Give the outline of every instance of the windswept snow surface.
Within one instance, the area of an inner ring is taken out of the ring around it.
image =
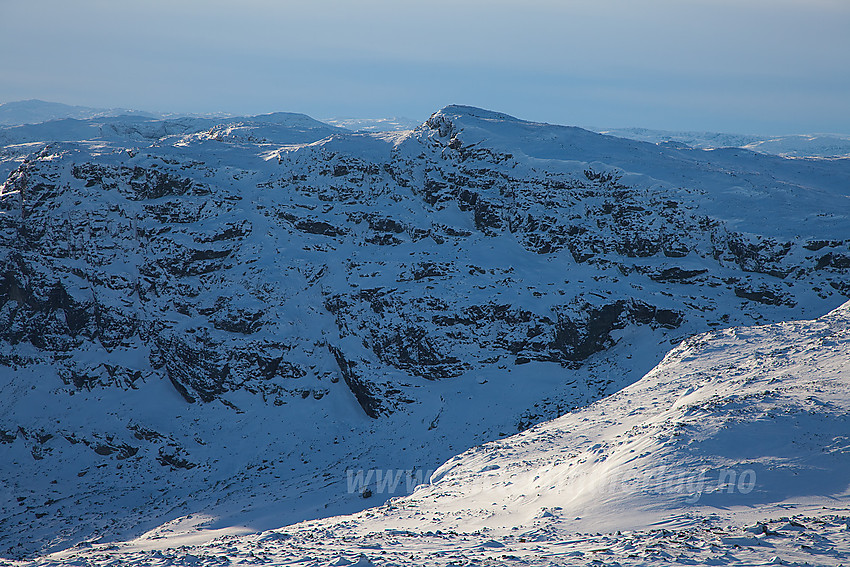
[[[412,495],[354,515],[309,522],[256,535],[225,535],[200,546],[169,537],[167,528],[130,542],[71,550],[39,560],[38,565],[197,565],[269,563],[279,565],[599,565],[649,565],[661,562],[726,565],[804,564],[838,565],[850,562],[850,307],[849,303],[816,320],[714,331],[685,340],[639,382],[599,402],[513,436],[472,449],[448,461]]]
[[[702,514],[763,509],[791,503],[846,504],[850,482],[850,303],[817,320],[716,331],[686,339],[640,381],[594,404],[507,439],[476,447],[441,466],[431,478],[431,484],[409,501],[442,529],[503,528],[533,523],[536,518],[554,514],[566,526],[578,531],[644,528],[662,522],[675,526],[697,510]],[[389,515],[397,526],[412,528],[397,516]]]

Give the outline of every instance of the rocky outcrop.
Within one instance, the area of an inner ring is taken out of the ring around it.
[[[356,336],[376,363],[426,380],[448,380],[503,355],[573,365],[616,344],[613,334],[635,324],[662,330],[679,328],[689,317],[687,303],[651,301],[653,285],[714,289],[745,302],[778,307],[796,305],[794,290],[805,288],[812,277],[822,279],[821,294],[845,289],[841,278],[850,267],[844,241],[812,240],[800,244],[754,233],[739,233],[701,210],[699,191],[630,184],[622,173],[593,164],[569,174],[528,167],[517,155],[468,137],[464,123],[478,116],[470,110],[472,118],[439,113],[383,159],[372,163],[350,152],[307,146],[261,175],[246,169],[226,182],[208,164],[155,150],[100,156],[47,148],[17,168],[3,188],[4,269],[0,286],[2,337],[9,345],[27,342],[45,353],[71,352],[90,341],[110,351],[140,340],[150,347],[150,366],[112,370],[68,361],[60,364],[68,382],[85,388],[114,382],[132,384],[132,376],[160,371],[187,401],[209,402],[233,390],[272,392],[251,376],[280,378],[275,395],[291,390],[284,381],[322,377],[296,363],[286,372],[283,358],[253,358],[246,354],[281,326],[281,315],[302,308],[285,298],[306,294],[330,317],[339,337]],[[572,266],[585,265],[600,278],[629,278],[648,293],[631,298],[603,283],[605,301],[588,301],[593,288],[572,288],[568,278],[557,284],[515,272],[516,255],[481,268],[443,254],[458,245],[469,258],[489,239],[500,244],[515,242],[530,253]],[[328,279],[340,246],[375,245],[397,249],[429,238],[430,243],[389,264],[363,249],[336,280]],[[540,305],[519,308],[504,302],[467,300],[446,291],[458,285],[480,290],[516,289]],[[386,412],[366,377],[354,378],[351,359],[339,368],[368,416]],[[278,277],[252,255],[273,254],[280,266],[292,250],[300,251]],[[289,336],[297,340],[272,341],[288,349],[323,340]],[[250,178],[259,196],[245,202],[242,180]],[[368,278],[390,279],[390,285],[368,288]],[[779,291],[772,279],[800,284]],[[339,350],[329,353],[338,366],[347,355]],[[717,272],[732,269],[738,276],[719,278]],[[389,214],[401,202],[408,212]],[[454,227],[461,217],[472,230]],[[248,292],[231,295],[245,281]],[[276,227],[255,235],[257,225]],[[268,242],[269,230],[285,230]],[[452,207],[461,216],[447,223]]]

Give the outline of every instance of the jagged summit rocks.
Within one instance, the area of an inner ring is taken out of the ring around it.
[[[0,551],[14,555],[62,546],[99,534],[110,537],[202,509],[237,524],[249,516],[261,527],[360,509],[368,503],[346,490],[346,470],[380,468],[429,470],[459,451],[582,406],[639,379],[680,339],[713,327],[814,317],[842,303],[847,295],[850,166],[843,160],[789,160],[730,150],[707,152],[622,140],[572,128],[526,122],[498,113],[450,105],[411,132],[353,133],[287,113],[226,121],[121,119],[67,122],[71,131],[39,141],[36,127],[3,129],[2,171],[9,173],[0,191],[0,439],[10,491],[3,495]]]

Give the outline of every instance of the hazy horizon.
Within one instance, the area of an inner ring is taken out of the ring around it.
[[[396,4],[383,0],[351,4],[330,0],[301,5],[252,0],[235,5],[195,0],[133,4],[86,0],[71,4],[57,0],[39,0],[29,3],[0,3],[0,102],[34,99],[93,107],[123,107],[155,112],[257,114],[279,111],[300,112],[316,118],[345,117],[363,118],[398,117],[420,120],[448,104],[464,104],[501,111],[527,120],[601,128],[642,128],[769,135],[807,133],[850,134],[850,60],[850,3],[833,0],[800,1],[652,0],[637,6],[624,0],[560,2],[541,0],[523,3],[468,1],[461,4],[439,1]]]

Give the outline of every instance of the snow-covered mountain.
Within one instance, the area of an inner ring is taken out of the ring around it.
[[[672,350],[659,365],[636,383],[599,402],[513,436],[476,447],[448,461],[412,495],[355,515],[308,522],[255,535],[221,534],[209,543],[193,544],[185,524],[170,524],[130,542],[59,553],[42,564],[175,565],[257,561],[283,565],[452,565],[465,564],[556,565],[595,564],[652,565],[665,560],[688,564],[735,565],[797,564],[842,565],[850,558],[850,302],[818,320],[719,330],[691,337]]]
[[[736,149],[707,151],[630,141],[565,127],[525,122],[503,114],[453,105],[410,132],[352,132],[289,113],[226,120],[95,119],[0,130],[5,181],[0,190],[0,471],[6,488],[0,496],[0,554],[13,557],[61,549],[82,541],[128,539],[180,517],[215,517],[206,530],[242,526],[249,532],[358,510],[406,492],[454,454],[590,404],[639,380],[681,339],[713,328],[816,317],[850,297],[850,161],[787,159]],[[395,487],[357,487],[357,473],[377,470],[406,475]]]
[[[594,129],[603,134],[653,143],[673,146],[680,145],[702,149],[733,148],[742,148],[761,153],[798,158],[850,158],[850,136],[837,134],[801,134],[774,136],[765,136],[730,134],[710,132],[682,132],[636,128]]]

